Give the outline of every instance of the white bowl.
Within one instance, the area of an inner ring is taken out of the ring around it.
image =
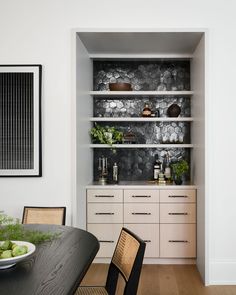
[[[34,244],[24,241],[12,241],[12,242],[17,244],[18,245],[24,245],[28,247],[28,252],[25,254],[18,256],[9,258],[1,259],[0,260],[0,269],[4,269],[12,267],[14,265],[19,262],[23,260],[27,257],[31,255],[35,250],[36,248]],[[0,244],[4,243],[0,241]]]

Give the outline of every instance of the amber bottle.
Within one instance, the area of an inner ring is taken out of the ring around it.
[[[151,109],[150,109],[148,104],[146,103],[142,112],[142,116],[145,117],[151,117]]]

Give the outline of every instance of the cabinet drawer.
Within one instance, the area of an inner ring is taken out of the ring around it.
[[[196,257],[196,228],[195,224],[160,224],[160,257],[165,258],[192,258]]]
[[[196,223],[196,204],[190,203],[183,203],[176,204],[171,203],[167,204],[160,204],[160,223]]]
[[[99,241],[100,245],[100,248],[98,252],[96,257],[112,257],[117,241],[119,237],[120,232],[123,225],[124,224],[88,224],[87,226],[87,230],[96,236]]]
[[[116,204],[108,203],[110,204],[104,203],[101,204],[97,203],[88,203],[87,208],[87,222],[90,223],[123,223],[123,204]]]
[[[157,203],[151,204],[125,203],[124,206],[124,223],[159,223],[159,204],[155,204]]]
[[[176,203],[181,203],[196,202],[196,191],[194,190],[161,190],[160,193],[160,202],[167,203],[171,202]]]
[[[159,202],[159,190],[149,190],[140,189],[136,190],[124,190],[124,202],[141,202],[148,203]]]
[[[125,227],[129,229],[136,234],[146,242],[145,257],[159,257],[159,224],[147,224],[143,225],[137,224],[124,224],[124,228]]]
[[[103,189],[93,190],[95,189],[88,189],[87,192],[87,201],[90,202],[104,202],[108,203],[115,202],[123,202],[123,191],[118,189],[117,190]]]

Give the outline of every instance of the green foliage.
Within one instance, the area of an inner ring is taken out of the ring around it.
[[[98,142],[102,144],[107,144],[111,146],[116,143],[118,143],[122,141],[123,137],[123,133],[115,128],[116,127],[103,127],[95,123],[95,125],[90,131],[90,132],[93,142]]]
[[[36,230],[30,230],[26,229],[20,224],[18,219],[15,219],[4,214],[0,214],[0,241],[11,240],[27,241],[36,244],[38,244],[42,242],[49,241],[55,238],[59,237],[60,233],[56,233],[44,232]]]
[[[189,170],[189,166],[186,160],[180,160],[179,162],[172,164],[172,167],[174,175],[178,178],[181,178],[183,174],[184,174]]]
[[[19,223],[19,220],[17,219],[15,219],[4,214],[0,213],[0,226],[2,225],[6,225],[14,223]]]

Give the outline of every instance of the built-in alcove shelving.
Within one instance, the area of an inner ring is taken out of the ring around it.
[[[73,163],[75,173],[73,182],[75,187],[74,202],[78,222],[74,224],[86,229],[86,187],[93,189],[98,178],[98,158],[104,156],[108,158],[108,169],[111,174],[113,162],[118,162],[120,175],[120,183],[115,186],[119,189],[124,180],[126,181],[124,190],[129,189],[135,190],[141,187],[146,191],[150,186],[149,180],[153,177],[153,163],[157,157],[163,162],[168,151],[173,163],[183,158],[187,160],[191,167],[184,186],[177,186],[171,183],[171,187],[152,184],[154,190],[159,189],[164,190],[169,189],[180,190],[183,196],[183,190],[197,189],[197,262],[199,270],[204,280],[206,235],[205,224],[207,196],[205,192],[205,104],[205,87],[206,83],[205,74],[205,32],[168,31],[153,31],[126,30],[111,32],[97,30],[81,30],[76,33],[76,52],[75,56],[76,70],[76,100],[73,110],[76,114],[75,119],[75,140],[76,144]],[[91,141],[90,130],[96,123],[102,126],[114,126],[123,132],[130,128],[135,134],[137,139],[135,144],[126,144],[104,145]],[[129,82],[132,86],[132,91],[109,91],[109,83],[116,82]],[[150,118],[141,118],[141,112],[147,102],[153,111],[156,107],[159,111],[158,116]],[[181,108],[181,114],[176,118],[167,117],[167,109],[172,103],[177,103]],[[164,75],[166,86],[165,91],[158,90],[161,75]],[[111,185],[97,186],[97,189],[109,190]],[[171,83],[176,79],[177,83],[183,78],[183,82],[176,86]],[[178,137],[176,142],[171,137],[175,132]],[[151,259],[153,264],[160,261]],[[171,261],[177,263],[176,258]],[[113,226],[110,232],[114,230]]]
[[[97,160],[99,156],[103,155],[107,156],[110,162],[118,161],[121,179],[140,180],[144,180],[152,178],[152,165],[157,157],[163,161],[165,160],[165,154],[169,151],[172,161],[176,161],[184,157],[190,164],[191,160],[191,150],[194,146],[191,142],[190,134],[191,124],[195,119],[191,116],[191,100],[195,93],[190,88],[190,59],[147,59],[138,60],[131,58],[127,60],[117,59],[99,59],[93,60],[93,90],[88,92],[93,100],[93,116],[89,118],[92,127],[96,123],[102,126],[114,127],[126,134],[127,130],[132,130],[136,137],[136,142],[132,144],[121,143],[110,145],[94,142],[89,145],[93,150],[94,174],[94,180],[97,180]],[[114,82],[129,82],[132,86],[132,91],[110,91],[108,84]],[[167,112],[168,107],[174,103],[178,104],[181,108],[181,112],[179,117],[168,117]],[[142,110],[145,103],[148,103],[151,109],[157,111],[158,116],[146,118],[142,117]],[[115,157],[110,151],[116,149],[118,156]],[[129,173],[125,172],[128,168]],[[134,169],[133,173],[130,172]]]

